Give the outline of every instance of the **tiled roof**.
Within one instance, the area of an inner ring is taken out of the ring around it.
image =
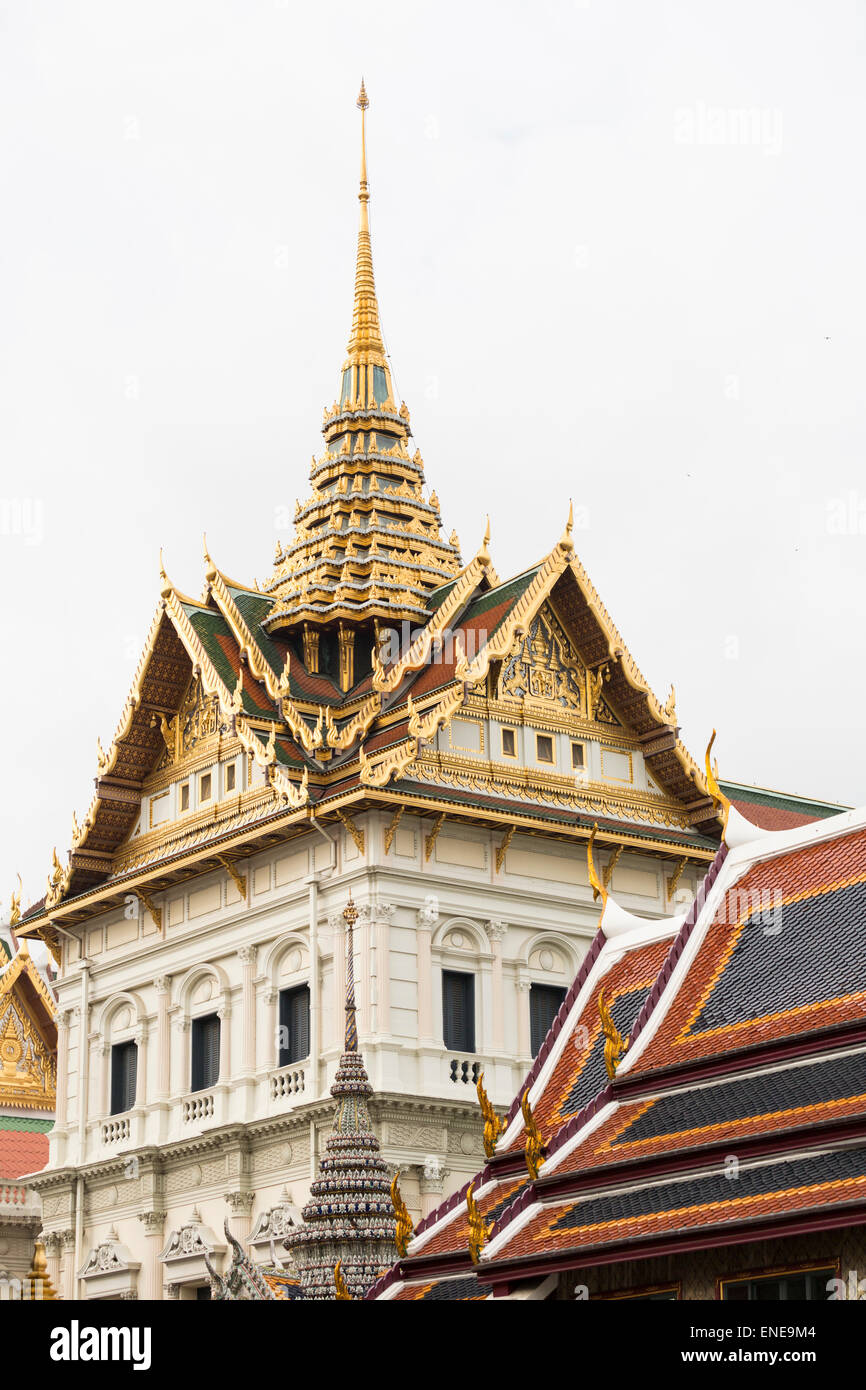
[[[866,1198],[866,1147],[826,1151],[802,1157],[739,1166],[735,1172],[727,1168],[712,1173],[644,1184],[635,1188],[596,1195],[540,1208],[507,1245],[509,1259],[535,1252],[578,1248],[584,1263],[591,1263],[591,1252],[604,1245],[684,1231],[783,1215],[813,1208],[860,1203]]]
[[[866,828],[804,846],[756,863],[728,889],[713,916],[688,975],[672,999],[653,1038],[630,1070],[632,1076],[662,1067],[716,1056],[723,1047],[727,1051],[792,1036],[861,1018],[866,1010],[866,983],[860,962],[866,877]]]
[[[6,1128],[7,1120],[0,1116],[0,1179],[12,1180],[32,1172],[39,1171],[47,1165],[49,1154],[49,1144],[47,1133],[38,1131]]]
[[[866,1119],[866,1052],[839,1055],[834,1053],[814,1061],[773,1067],[759,1074],[750,1073],[705,1085],[683,1087],[648,1100],[622,1102],[557,1166],[557,1174],[579,1172],[719,1144],[781,1134],[795,1129],[829,1124],[835,1120]]]
[[[394,1297],[394,1301],[471,1301],[482,1300],[490,1296],[493,1288],[484,1284],[473,1274],[450,1278],[446,1278],[426,1283],[406,1284]]]
[[[608,1081],[604,1058],[604,1036],[598,1005],[599,994],[603,990],[615,1023],[621,1034],[627,1036],[670,948],[670,935],[661,940],[642,945],[624,954],[596,981],[580,1012],[571,1019],[567,1038],[552,1073],[539,1096],[533,1098],[533,1111],[544,1138],[549,1139],[560,1126],[591,1102]],[[515,1143],[523,1147],[522,1130]]]

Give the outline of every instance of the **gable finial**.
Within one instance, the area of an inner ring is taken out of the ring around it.
[[[588,876],[593,892],[593,900],[596,901],[601,897],[604,909],[607,901],[608,893],[606,886],[599,877],[594,865],[593,848],[598,829],[597,821],[593,826],[587,845]]]
[[[718,762],[711,763],[711,752],[716,736],[716,732],[714,728],[706,750],[705,758],[706,780],[709,793],[714,803],[717,812],[722,819],[723,831],[723,837],[726,830],[731,806],[730,800],[721,790],[718,783]]]
[[[496,1113],[490,1101],[484,1086],[484,1071],[479,1076],[476,1085],[477,1094],[484,1121],[483,1142],[486,1157],[491,1158],[495,1151],[497,1142],[505,1127],[503,1120]]]
[[[610,1007],[606,1003],[604,999],[604,989],[599,992],[598,1001],[598,1009],[605,1041],[604,1046],[604,1057],[606,1070],[609,1079],[613,1080],[622,1057],[628,1048],[628,1039],[623,1037],[614,1022]]]
[[[569,507],[569,511],[565,529],[559,542],[559,546],[562,551],[566,553],[571,553],[574,549],[574,545],[572,534],[574,522],[573,507],[573,502],[570,498]]]

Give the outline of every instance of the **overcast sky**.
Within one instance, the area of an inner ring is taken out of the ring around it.
[[[863,726],[866,483],[864,479],[866,6],[846,0],[670,0],[300,5],[291,0],[150,0],[146,2],[0,2],[2,302],[0,306],[0,568],[2,600],[4,783],[0,888],[5,903],[20,869],[28,903],[42,894],[54,843],[65,857],[73,808],[81,815],[92,797],[97,735],[109,745],[158,599],[158,549],[181,589],[202,592],[201,532],[222,570],[246,582],[268,575],[284,509],[306,494],[324,404],[334,398],[350,324],[357,208],[359,77],[366,77],[374,262],[387,345],[448,533],[456,526],[468,558],[492,515],[494,561],[503,578],[545,554],[560,535],[571,495],[578,510],[577,550],[638,664],[662,698],[674,681],[685,743],[700,758],[713,724],[723,776],[852,804],[866,801]]]

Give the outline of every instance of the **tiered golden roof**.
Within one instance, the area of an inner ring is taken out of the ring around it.
[[[423,462],[419,450],[410,453],[410,415],[405,403],[397,404],[381,331],[372,260],[365,139],[365,114],[369,103],[363,83],[358,100],[362,118],[360,212],[352,325],[339,397],[324,413],[325,453],[311,464],[312,496],[296,509],[294,543],[286,549],[278,547],[275,570],[263,590],[278,600],[265,623],[269,630],[342,624],[417,622],[428,617],[428,595],[461,569],[458,537],[442,538],[439,500],[434,492],[426,496]]]

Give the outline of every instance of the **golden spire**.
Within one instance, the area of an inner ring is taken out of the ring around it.
[[[356,105],[361,109],[361,159],[359,196],[360,212],[352,329],[348,346],[349,364],[373,361],[376,365],[385,366],[384,345],[382,341],[375,287],[368,213],[369,189],[367,178],[365,116],[369,103],[363,80]]]

